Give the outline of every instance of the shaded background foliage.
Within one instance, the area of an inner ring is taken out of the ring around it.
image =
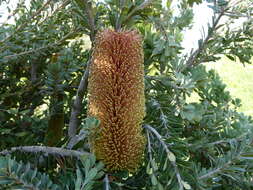
[[[0,158],[0,187],[7,189],[103,189],[184,189],[245,190],[253,188],[252,169],[252,128],[253,122],[251,117],[237,111],[240,106],[240,99],[232,98],[225,85],[215,71],[207,71],[203,63],[218,60],[223,56],[249,65],[252,61],[252,31],[253,23],[252,16],[253,4],[252,0],[240,1],[208,0],[210,7],[214,10],[214,15],[206,33],[200,39],[198,48],[185,54],[182,44],[184,31],[191,27],[193,16],[192,5],[203,1],[195,0],[178,0],[177,11],[173,10],[171,0],[162,5],[162,0],[122,0],[89,1],[73,0],[37,0],[32,1],[28,9],[22,0],[14,11],[10,13],[16,19],[14,24],[3,23],[0,28],[0,137],[1,141],[0,146],[1,154],[6,155],[4,150],[19,146],[38,145],[45,145],[61,147],[52,155],[47,151],[34,153],[23,149],[21,154],[13,152],[12,157],[4,156]],[[93,42],[96,32],[105,28],[126,29],[137,29],[143,37],[145,76],[146,116],[143,123],[143,130],[148,140],[144,161],[138,172],[133,175],[125,172],[113,173],[106,173],[101,162],[97,161],[93,155],[76,158],[65,157],[66,148],[81,151],[89,151],[86,138],[93,127],[98,127],[98,122],[93,118],[86,118],[87,98],[85,87],[80,91],[80,81],[85,80],[84,70],[88,71]],[[246,18],[239,27],[230,27],[241,17]],[[76,128],[71,127],[72,116],[76,118]],[[193,102],[188,99],[193,95],[197,97]],[[81,114],[72,113],[81,108]],[[73,102],[80,99],[78,106]],[[227,22],[219,22],[225,17]]]

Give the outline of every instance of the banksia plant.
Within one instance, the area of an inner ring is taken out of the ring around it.
[[[95,128],[90,138],[91,148],[98,159],[104,162],[108,170],[113,171],[119,171],[126,170],[131,172],[136,171],[142,160],[145,144],[145,138],[142,134],[141,125],[145,113],[144,108],[145,104],[144,93],[144,70],[143,59],[142,40],[140,35],[135,31],[125,31],[117,32],[110,30],[105,30],[97,34],[92,59],[90,70],[88,91],[89,95],[88,115],[96,118],[100,120],[100,126]]]

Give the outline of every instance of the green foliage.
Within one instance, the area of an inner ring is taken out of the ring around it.
[[[59,176],[59,180],[61,188],[62,189],[68,189],[83,190],[102,189],[103,184],[101,179],[102,179],[105,174],[104,170],[103,172],[104,166],[102,162],[96,162],[96,157],[92,154],[89,155],[87,157],[87,155],[80,157],[80,161],[77,162],[76,165],[75,169],[73,169],[68,172],[64,171],[63,173],[64,174]]]
[[[211,63],[207,64],[207,68],[212,68],[216,70],[223,80],[227,85],[229,91],[233,97],[240,98],[241,100],[242,101],[237,103],[242,105],[238,108],[239,113],[240,112],[244,112],[244,113],[252,116],[253,114],[253,89],[249,88],[243,88],[246,86],[250,86],[250,85],[253,81],[252,77],[253,71],[251,68],[251,65],[242,65],[227,59],[228,58],[224,58],[219,61],[215,65]],[[230,68],[233,67],[233,69]]]
[[[33,169],[31,165],[29,163],[27,164],[19,163],[15,161],[15,160],[8,157],[0,157],[0,179],[1,189],[6,189],[19,190],[17,189],[28,190],[30,189],[39,190],[43,189],[48,190],[56,190],[61,189],[56,185],[49,179],[48,175],[43,174],[37,171],[37,169]]]
[[[104,166],[102,162],[100,162],[96,164],[96,159],[94,155],[90,155],[92,156],[81,158],[81,166],[77,168],[76,172],[75,189],[78,190],[89,190],[94,189],[94,185],[96,181],[97,180],[104,176],[104,172],[102,170]]]
[[[44,190],[49,190],[68,189],[72,186],[77,190],[90,190],[94,185],[96,180],[101,178],[105,174],[102,170],[104,166],[102,162],[96,163],[95,155],[90,155],[81,157],[79,162],[76,168],[76,174],[72,176],[65,176],[69,178],[65,178],[63,175],[60,180],[60,185],[53,184],[48,175],[41,173],[37,169],[32,167],[29,163],[25,164],[21,162],[20,163],[9,157],[0,157],[0,179],[1,189],[19,189],[26,190],[30,189],[39,190],[43,189]],[[99,183],[96,184],[98,187]]]
[[[240,100],[231,96],[222,80],[214,70],[207,71],[202,63],[216,61],[225,56],[233,61],[238,60],[245,64],[252,62],[252,1],[246,0],[235,5],[225,0],[217,1],[209,0],[209,5],[214,11],[214,15],[206,33],[200,39],[198,48],[185,55],[182,45],[185,30],[189,29],[192,25],[193,16],[192,5],[203,2],[198,0],[179,0],[175,10],[169,0],[163,6],[161,1],[126,0],[54,1],[37,0],[32,2],[28,9],[22,0],[14,12],[15,24],[1,24],[0,29],[0,127],[1,151],[12,147],[26,145],[43,145],[48,140],[57,140],[52,144],[65,148],[89,152],[89,138],[97,138],[93,131],[94,127],[99,127],[99,121],[94,118],[87,118],[87,94],[78,90],[80,81],[86,80],[82,76],[92,54],[92,49],[95,32],[107,28],[113,28],[118,30],[136,29],[143,37],[145,80],[146,116],[143,122],[143,131],[147,138],[147,146],[142,165],[136,173],[119,172],[115,173],[108,173],[101,162],[91,154],[79,158],[63,157],[29,153],[14,154],[18,162],[8,157],[0,157],[0,188],[11,189],[81,189],[90,190],[97,189],[114,190],[118,189],[173,190],[193,189],[198,190],[252,190],[253,156],[252,152],[253,122],[252,118],[238,112],[241,103]],[[77,133],[70,139],[67,134],[67,130],[71,123],[73,110],[77,109],[72,101],[83,96],[80,101],[81,113],[77,115]],[[61,126],[54,132],[50,131],[50,121],[54,121]],[[228,21],[220,25],[220,18],[226,15]],[[244,18],[243,22],[238,22],[238,18]],[[235,28],[233,22],[240,23]],[[23,164],[20,160],[26,160],[27,164]],[[59,138],[55,137],[59,131]],[[193,96],[195,101],[190,101]],[[54,118],[61,116],[59,120]]]
[[[203,1],[201,0],[188,0],[188,2],[191,6],[195,3],[199,4]]]

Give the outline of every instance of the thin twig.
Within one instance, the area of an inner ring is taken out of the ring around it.
[[[96,28],[95,24],[94,11],[92,5],[92,1],[88,1],[88,0],[83,1],[75,0],[76,4],[84,11],[86,16],[87,16],[88,23],[88,27],[90,31],[89,35],[90,37],[91,42],[93,42],[95,39]]]
[[[46,21],[54,15],[57,13],[55,12],[57,12],[68,5],[70,2],[70,0],[65,0],[62,4],[55,9],[54,12],[53,12],[43,20],[37,24],[40,25]]]
[[[109,190],[110,188],[109,181],[108,174],[105,174],[104,183],[104,190]]]
[[[95,25],[94,13],[93,12],[92,3],[87,1],[85,4],[85,9],[88,19],[88,21],[90,29],[90,38],[92,42],[95,40],[95,34],[96,30]]]
[[[122,11],[125,5],[125,0],[117,0],[119,1],[119,5],[120,11],[117,16],[115,27],[116,32],[117,31],[120,31],[121,27],[121,17]]]
[[[0,43],[2,43],[8,40],[15,34],[16,34],[16,32],[22,29],[26,26],[27,26],[28,23],[31,23],[29,22],[24,22],[23,24],[19,25],[17,29],[12,34],[8,36],[4,39],[0,41]],[[33,14],[29,20],[30,21],[32,20],[42,12],[47,5],[49,5],[49,3],[53,0],[48,0],[44,5]]]
[[[6,20],[4,22],[0,23],[0,24],[4,25],[7,24],[7,23],[9,19],[17,14],[19,10],[19,6],[18,8],[19,4],[18,4],[16,9],[10,14],[8,15]]]
[[[86,70],[85,71],[79,84],[75,100],[74,101],[72,108],[70,119],[68,131],[68,135],[70,138],[74,138],[76,134],[77,130],[77,127],[79,123],[79,118],[78,118],[81,112],[82,108],[82,103],[85,91],[87,90],[88,83],[89,69],[90,63],[91,61],[89,60],[87,64]],[[71,143],[71,140],[70,141]]]
[[[224,13],[225,16],[234,17],[241,17],[252,18],[253,14],[248,14],[250,15],[244,14],[233,12],[228,12]]]
[[[122,23],[124,24],[128,22],[132,17],[133,16],[139,11],[143,9],[144,9],[150,5],[151,5],[151,3],[155,0],[145,0],[144,2],[137,7],[132,10],[125,19]]]
[[[84,155],[88,155],[91,153],[78,151],[74,150],[70,150],[61,148],[54,147],[40,146],[21,146],[19,147],[13,147],[9,150],[4,150],[0,152],[0,155],[7,155],[17,151],[25,152],[36,153],[42,152],[48,154],[64,156],[70,156],[79,158],[80,156]]]
[[[150,141],[149,132],[150,131],[146,130],[147,135],[148,147],[148,152],[150,159],[151,160],[152,160],[152,156],[151,145]]]
[[[200,180],[210,177],[218,173],[223,169],[229,166],[232,162],[233,161],[229,161],[221,167],[218,168],[212,171],[208,172],[208,173],[203,175],[197,178]]]
[[[224,164],[224,165],[217,168],[197,178],[200,180],[210,177],[211,177],[216,174],[217,174],[222,170],[226,168],[233,163],[233,161],[238,159],[243,153],[241,153],[239,154]],[[230,142],[222,141],[215,141],[217,142],[210,143],[208,144],[212,144],[214,145],[220,143],[228,143]],[[235,140],[239,140],[245,136],[245,134],[242,135],[237,138],[232,139],[229,141]]]
[[[88,132],[84,130],[81,130],[78,135],[73,136],[70,140],[67,145],[67,149],[72,149],[75,145],[86,137],[88,136]]]
[[[212,36],[221,18],[224,14],[224,10],[220,12],[220,13],[214,22],[211,28],[209,30],[208,28],[208,33],[206,37],[202,43],[200,45],[198,49],[193,52],[187,61],[186,64],[187,67],[191,67],[191,66],[195,65],[196,61],[197,61],[197,57],[204,51],[209,40]]]
[[[30,74],[31,76],[31,81],[33,84],[36,80],[37,82],[37,72],[38,64],[33,62],[31,64]]]
[[[168,42],[169,42],[168,36],[166,30],[163,25],[163,22],[157,22],[155,19],[155,24],[158,26],[164,37],[167,43]]]
[[[58,45],[59,45],[64,42],[68,39],[70,39],[68,38],[77,32],[78,31],[73,31],[71,32],[70,32],[63,37],[63,38],[52,44],[50,44],[46,46],[40,47],[42,48],[33,49],[19,53],[11,55],[5,56],[4,59],[9,59],[15,57],[24,55],[34,53],[39,52],[44,49],[54,48]]]
[[[148,129],[150,131],[154,134],[155,134],[155,135],[158,139],[164,148],[166,152],[166,153],[171,154],[173,154],[168,148],[166,144],[163,140],[161,135],[156,131],[158,130],[156,130],[152,127],[149,125],[144,125],[144,128]]]
[[[91,58],[90,58],[87,64],[86,70],[85,71],[79,84],[75,100],[74,101],[72,108],[70,119],[68,131],[68,136],[71,138],[74,138],[77,132],[77,128],[79,123],[79,118],[78,118],[81,112],[82,108],[82,103],[84,95],[87,89],[88,83],[89,70],[91,63]],[[91,3],[87,3],[86,5],[85,3],[85,9],[88,16],[89,24],[91,32],[90,33],[90,39],[92,43],[92,47],[95,37],[95,22],[93,13],[92,9],[92,5]],[[70,142],[71,142],[71,140],[70,138]]]
[[[168,148],[166,144],[163,140],[161,135],[152,127],[149,125],[144,125],[144,128],[152,132],[157,138],[165,150],[168,156],[169,155],[174,155]],[[179,184],[179,189],[182,190],[184,189],[182,182],[182,179],[177,166],[175,160],[169,159],[169,160],[174,168],[176,174],[177,180]]]
[[[225,144],[223,143],[229,144],[234,141],[242,141],[244,137],[245,137],[249,134],[247,133],[245,133],[236,138],[221,140],[217,141],[204,144],[200,144],[198,143],[197,147],[196,144],[188,144],[188,147],[193,147],[194,145],[196,150],[197,148],[205,146],[208,147],[220,144]]]
[[[231,165],[238,160],[240,160],[243,154],[248,153],[246,152],[241,151],[238,153],[228,161],[224,162],[225,163],[221,166],[203,175],[198,177],[199,180],[206,179],[204,178],[212,177],[212,179],[214,175],[218,174],[223,170],[227,168]],[[238,140],[244,136],[245,136],[244,134],[240,136]],[[251,143],[250,141],[248,145],[252,146],[251,145]],[[217,142],[219,142],[218,140]]]
[[[152,162],[153,158],[152,157],[152,150],[150,138],[148,129],[147,131],[146,129],[147,136],[148,150],[149,159],[151,164],[151,166],[154,172],[155,170],[154,162]]]

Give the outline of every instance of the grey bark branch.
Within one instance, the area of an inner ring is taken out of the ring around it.
[[[90,27],[90,38],[92,42],[94,41],[95,37],[95,31],[96,33],[95,25],[94,12],[93,14],[92,4],[91,2],[87,2],[86,4],[85,2],[85,10],[88,18],[88,22]]]
[[[109,174],[105,174],[104,181],[104,190],[110,190],[109,180],[108,175]]]
[[[162,138],[162,137],[154,128],[149,125],[144,125],[144,128],[152,132],[157,138],[163,147],[165,151],[168,154],[166,155],[171,155],[171,154],[175,155],[169,150],[166,144]],[[176,174],[177,180],[179,185],[179,189],[182,190],[184,189],[182,182],[182,179],[177,166],[176,162],[169,159],[169,160],[174,168],[174,170]]]
[[[83,107],[82,103],[85,91],[87,90],[88,83],[89,69],[91,62],[91,57],[89,61],[88,61],[86,69],[79,84],[75,100],[74,101],[72,108],[70,119],[68,131],[68,135],[70,138],[70,142],[73,142],[72,138],[76,138],[77,128],[79,124],[79,118],[81,111]],[[88,3],[85,3],[85,10],[88,17],[88,21],[90,28],[90,39],[92,42],[92,46],[95,39],[95,31],[96,33],[95,26],[95,21],[92,8],[92,4],[90,2],[86,2]]]
[[[83,105],[82,107],[82,103],[85,91],[87,90],[88,83],[89,69],[90,63],[91,61],[89,60],[87,64],[87,67],[85,71],[79,84],[75,100],[74,101],[72,108],[70,119],[68,131],[68,135],[70,138],[74,138],[76,134],[77,130],[77,127],[79,123],[79,118],[78,118],[81,112]],[[71,139],[70,142],[72,142]]]
[[[81,131],[79,134],[72,137],[67,145],[67,149],[72,149],[75,145],[88,136],[88,135],[87,131]]]
[[[31,72],[30,70],[31,74],[31,81],[32,83],[36,82],[37,78],[37,69],[38,65],[35,63],[31,63]]]
[[[152,155],[152,150],[150,138],[149,132],[150,131],[146,130],[147,138],[148,153],[151,166],[154,172],[155,170],[154,162],[151,160],[153,160]]]
[[[70,156],[79,158],[80,156],[84,155],[88,155],[91,153],[78,151],[74,150],[70,150],[61,148],[52,147],[42,146],[21,146],[19,147],[13,147],[9,150],[4,150],[0,152],[0,155],[7,155],[17,151],[25,152],[36,153],[42,152],[43,153],[55,155],[64,156]]]

